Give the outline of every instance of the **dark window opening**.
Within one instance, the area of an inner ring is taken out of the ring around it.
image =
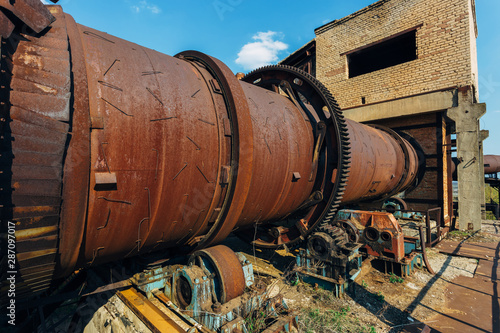
[[[372,72],[389,67],[417,59],[416,34],[416,30],[411,31],[390,39],[376,44],[355,52],[351,54],[347,55],[349,67],[349,78]]]

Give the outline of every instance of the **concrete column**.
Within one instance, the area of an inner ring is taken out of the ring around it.
[[[481,204],[484,203],[484,175],[484,166],[482,162],[482,149],[480,149],[480,135],[479,118],[486,113],[486,104],[472,103],[470,96],[461,96],[463,97],[459,102],[458,106],[447,110],[447,116],[455,121],[457,148],[457,157],[460,163],[457,165],[458,187],[458,223],[457,227],[462,230],[480,230],[481,226]]]
[[[479,182],[481,183],[483,188],[482,192],[481,213],[481,217],[482,219],[486,219],[486,205],[485,184],[484,162],[483,147],[483,141],[487,138],[489,137],[489,131],[487,130],[480,130],[479,138],[480,160],[480,165],[484,167],[480,167]]]

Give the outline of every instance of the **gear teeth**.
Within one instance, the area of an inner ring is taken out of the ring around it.
[[[338,167],[337,174],[340,176],[335,180],[334,189],[323,217],[320,221],[316,223],[317,227],[309,230],[318,230],[318,227],[328,225],[335,217],[345,191],[349,175],[351,150],[348,129],[344,116],[337,102],[329,90],[319,81],[314,77],[303,71],[287,65],[270,65],[252,71],[243,77],[242,81],[252,83],[259,78],[251,78],[265,71],[282,71],[295,73],[308,80],[323,97],[326,105],[330,112],[331,116],[331,120],[336,129],[337,140],[339,144],[339,149],[340,155],[337,163]],[[286,246],[296,245],[303,240],[298,237],[290,242]]]
[[[57,20],[38,34],[27,30],[8,39],[2,39],[0,73],[2,96],[1,117],[8,120],[0,124],[0,141],[4,163],[0,166],[1,172],[10,176],[1,178],[2,198],[2,220],[15,221],[17,231],[21,231],[28,237],[17,245],[16,262],[20,269],[16,281],[15,297],[17,301],[38,296],[50,288],[54,280],[53,276],[58,259],[57,254],[60,229],[59,217],[62,198],[62,176],[66,155],[71,122],[69,106],[72,94],[71,59],[64,13],[60,12],[54,15]],[[31,161],[29,174],[19,168],[25,166],[22,161]],[[39,54],[43,55],[41,61],[34,67],[32,63]],[[6,294],[2,292],[0,303],[8,302]],[[43,238],[38,236],[39,228],[44,229]],[[2,279],[0,286],[2,290],[8,279]],[[17,28],[23,28],[22,21],[16,21]],[[35,177],[39,172],[43,169],[43,177]],[[25,148],[26,142],[30,142],[29,149]],[[46,165],[45,160],[54,162]],[[29,71],[29,80],[25,77]],[[23,189],[16,191],[13,187]],[[37,127],[34,131],[28,130]],[[4,236],[3,230],[0,237]]]

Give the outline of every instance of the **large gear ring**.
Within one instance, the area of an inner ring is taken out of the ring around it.
[[[327,224],[333,220],[340,204],[347,183],[350,161],[350,145],[346,122],[338,105],[332,95],[324,85],[312,76],[305,72],[289,66],[275,65],[261,68],[254,71],[245,76],[242,80],[269,90],[288,96],[305,115],[320,129],[321,123],[326,124],[326,133],[323,144],[316,147],[314,164],[317,168],[316,180],[310,204],[303,205],[293,214],[292,223],[285,221],[280,221],[264,227],[257,227],[256,237],[251,240],[255,245],[264,248],[275,248],[285,245],[289,247],[297,245],[316,229],[320,224]]]

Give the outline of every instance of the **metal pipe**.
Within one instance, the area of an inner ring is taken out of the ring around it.
[[[484,170],[485,174],[494,174],[500,172],[500,156],[498,155],[484,155]]]
[[[484,155],[483,158],[484,169],[484,173],[487,175],[494,175],[500,172],[500,156],[498,155]],[[457,167],[463,162],[461,160],[455,157],[453,159],[452,157],[451,169],[453,177],[453,180],[457,180],[457,175],[456,171]]]
[[[2,129],[9,153],[3,164],[3,187],[11,189],[3,197],[3,219],[16,220],[18,231],[47,226],[49,233],[28,240],[18,250],[18,261],[26,277],[34,278],[22,292],[31,293],[47,289],[53,278],[66,276],[74,269],[163,249],[181,249],[191,251],[218,243],[236,229],[252,236],[250,240],[259,246],[273,248],[284,244],[292,245],[302,240],[321,224],[331,221],[341,203],[379,199],[404,190],[414,181],[418,166],[416,151],[407,141],[389,129],[366,126],[344,118],[330,92],[319,82],[305,73],[285,66],[273,66],[252,72],[240,82],[223,62],[198,52],[188,51],[172,57],[78,24],[58,6],[47,6],[56,21],[40,35],[20,34],[21,29],[15,30],[3,52],[4,83],[9,89],[5,94],[10,103],[2,116],[9,120]]]
[[[375,200],[389,197],[406,189],[415,179],[418,169],[418,158],[415,150],[408,142],[393,131],[382,127],[372,127],[350,120],[346,120],[351,144],[351,166],[346,190],[342,200],[345,203],[354,202],[362,200]]]

